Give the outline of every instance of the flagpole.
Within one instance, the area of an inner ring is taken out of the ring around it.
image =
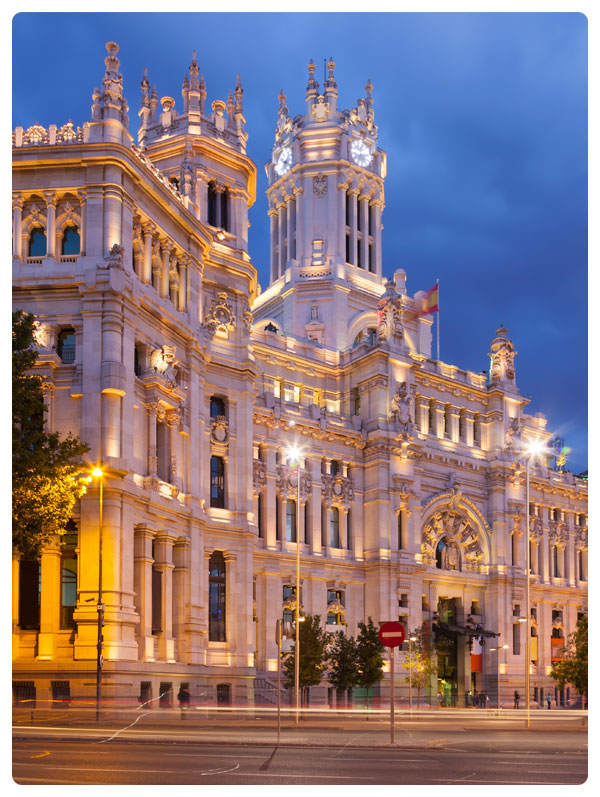
[[[439,277],[437,280],[438,291],[437,292],[437,302],[438,306],[437,317],[437,360],[440,361],[440,313],[439,306],[440,308],[439,289]]]

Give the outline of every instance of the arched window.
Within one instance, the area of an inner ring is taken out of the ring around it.
[[[436,550],[436,566],[439,570],[443,568],[443,553],[446,546],[445,540],[441,539],[438,544]]]
[[[210,417],[213,418],[221,416],[226,416],[225,401],[221,398],[216,396],[212,396],[210,400]]]
[[[217,210],[217,194],[214,183],[210,182],[208,185],[207,194],[208,223],[212,226],[216,226]]]
[[[332,548],[340,548],[339,522],[339,508],[333,506],[331,510],[330,531],[330,544]]]
[[[47,242],[45,230],[40,227],[35,227],[31,232],[29,239],[29,244],[28,257],[42,257],[46,255],[47,251]]]
[[[289,499],[286,502],[286,541],[296,542],[296,535],[297,505],[295,500]]]
[[[225,486],[224,482],[225,478],[225,468],[223,458],[218,456],[212,456],[210,460],[210,507],[224,508],[225,504]]]
[[[225,560],[221,551],[214,551],[211,555],[209,561],[209,641],[213,641],[222,642],[226,641],[226,579]]]
[[[77,227],[73,225],[68,225],[64,231],[62,241],[62,255],[80,255],[80,235]]]
[[[64,364],[71,364],[75,361],[76,349],[76,341],[75,332],[73,328],[62,329],[58,336],[57,351],[58,355]]]

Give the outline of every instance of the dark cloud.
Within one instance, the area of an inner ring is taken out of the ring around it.
[[[105,41],[118,41],[132,128],[136,126],[140,78],[146,65],[160,95],[172,95],[180,107],[180,86],[194,48],[208,85],[208,99],[225,98],[239,71],[243,80],[250,155],[258,165],[258,198],[251,212],[250,248],[263,287],[268,283],[268,253],[264,163],[268,160],[276,117],[278,93],[283,87],[292,116],[303,111],[308,59],[314,58],[319,81],[324,58],[334,57],[341,107],[354,107],[369,77],[374,85],[375,110],[381,145],[388,153],[383,264],[387,275],[399,267],[407,269],[409,289],[414,292],[441,280],[441,358],[478,372],[486,368],[490,341],[501,322],[508,328],[518,350],[518,382],[524,394],[533,397],[528,411],[548,414],[548,428],[564,435],[572,449],[572,469],[587,468],[587,19],[578,13],[216,14],[19,14],[13,22],[13,112],[15,125],[62,123],[69,118],[80,124],[89,118],[92,89],[102,81]]]

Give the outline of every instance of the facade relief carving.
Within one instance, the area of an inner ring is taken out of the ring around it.
[[[227,301],[228,297],[226,291],[217,293],[217,297],[212,298],[210,305],[205,313],[204,328],[207,335],[212,338],[219,331],[228,331],[228,327],[235,327],[235,316],[232,305]]]

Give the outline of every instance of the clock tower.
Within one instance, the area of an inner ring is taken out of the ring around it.
[[[382,277],[381,216],[384,205],[384,180],[386,172],[386,155],[378,146],[378,131],[374,121],[372,86],[367,80],[364,96],[352,110],[338,110],[338,88],[334,74],[335,65],[331,58],[327,66],[328,73],[322,91],[315,77],[315,65],[311,59],[308,69],[305,113],[291,118],[283,91],[279,97],[279,111],[271,159],[266,165],[270,224],[270,285],[258,298],[253,308],[255,320],[264,320],[286,334],[315,340],[339,351],[353,344],[353,319],[374,309],[384,289]]]

